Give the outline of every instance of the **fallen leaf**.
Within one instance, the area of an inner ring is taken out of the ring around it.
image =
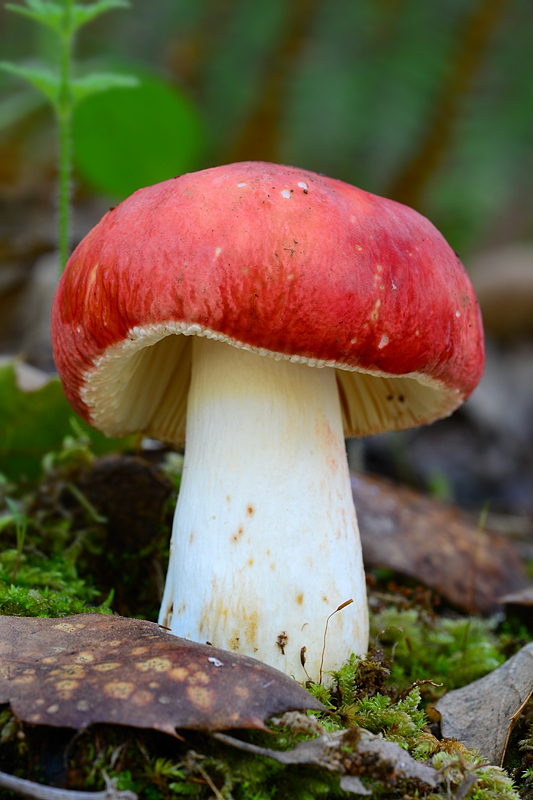
[[[441,733],[446,738],[454,737],[464,743],[467,747],[476,749],[482,757],[492,764],[501,765],[509,735],[520,711],[533,691],[533,643],[524,647],[514,656],[490,674],[459,689],[448,692],[434,706],[441,716]]]
[[[83,729],[92,723],[110,723],[153,729],[176,735],[176,727],[210,731],[238,728],[265,729],[265,719],[292,709],[324,709],[322,705],[297,683],[277,670],[254,659],[182,639],[164,631],[155,623],[115,616],[82,614],[58,619],[0,617],[0,703],[10,703],[14,715],[28,723]]]
[[[215,733],[214,737],[219,741],[247,752],[271,758],[285,765],[296,765],[312,767],[337,773],[347,778],[341,781],[341,788],[357,794],[368,795],[372,793],[359,781],[359,776],[383,780],[391,787],[403,780],[408,780],[417,784],[419,788],[434,788],[437,784],[437,773],[435,769],[415,760],[402,748],[396,743],[388,741],[361,728],[351,728],[346,730],[327,733],[309,741],[298,742],[292,750],[278,751],[247,743],[225,734]]]
[[[420,581],[435,590],[456,607],[472,612],[491,613],[501,607],[501,595],[526,587],[529,583],[524,566],[513,544],[503,536],[484,529],[478,530],[478,520],[456,507],[444,504],[405,487],[398,486],[385,479],[351,474],[352,490],[360,527],[365,565],[385,567]]]
[[[525,589],[507,594],[500,598],[500,601],[505,605],[512,605],[528,607],[533,607],[533,587],[526,587]]]
[[[515,617],[519,620],[521,624],[527,627],[529,631],[533,631],[533,587],[526,587],[526,588],[503,596],[499,599],[503,606],[506,617],[509,618]]]
[[[64,438],[73,433],[70,421],[73,417],[79,426],[90,438],[93,452],[100,454],[113,450],[122,450],[133,445],[135,441],[134,436],[121,439],[109,439],[97,431],[75,414],[65,397],[60,381],[54,376],[44,385],[32,391],[24,391],[18,386],[16,362],[0,365],[0,471],[15,480],[24,475],[31,480],[36,478],[42,473],[42,458],[46,453],[60,449]]]
[[[136,456],[112,454],[95,459],[76,479],[76,484],[86,498],[107,522],[107,535],[106,550],[118,553],[129,552],[137,552],[155,540],[159,534],[165,505],[173,490],[172,482],[158,469],[144,459]]]

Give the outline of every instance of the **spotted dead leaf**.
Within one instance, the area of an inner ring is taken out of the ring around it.
[[[478,530],[478,520],[457,508],[432,499],[405,487],[400,487],[385,479],[352,474],[351,479],[353,496],[358,515],[365,565],[385,567],[413,578],[435,590],[454,605],[470,612],[490,613],[501,607],[501,595],[524,588],[529,583],[524,566],[513,544],[505,536],[486,530]]]
[[[454,737],[469,747],[475,749],[492,764],[499,765],[503,759],[510,732],[520,713],[533,691],[533,644],[528,644],[500,667],[484,677],[456,690],[450,691],[441,698],[435,706],[441,717],[441,731],[443,736],[449,738]]]
[[[179,638],[163,630],[155,623],[115,616],[82,614],[59,619],[0,617],[0,703],[10,703],[13,713],[24,722],[82,729],[92,723],[112,723],[159,730],[174,735],[176,728],[212,731],[236,728],[265,729],[264,721],[273,715],[292,709],[323,709],[322,705],[297,683],[280,672],[254,659]]]

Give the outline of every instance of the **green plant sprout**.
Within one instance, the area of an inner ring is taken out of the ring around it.
[[[74,60],[73,56],[75,37],[79,29],[107,11],[129,7],[127,0],[100,0],[87,4],[76,3],[72,0],[24,0],[24,5],[6,4],[6,8],[28,18],[54,32],[58,41],[58,60],[56,65],[26,66],[8,62],[0,62],[1,69],[25,80],[41,92],[52,107],[56,118],[58,131],[58,179],[59,183],[58,202],[58,238],[60,273],[64,270],[69,252],[70,203],[72,168],[72,119],[74,107],[88,96],[114,88],[138,86],[138,80],[132,76],[117,74],[92,72],[79,76],[74,75]]]
[[[16,532],[16,539],[17,547],[16,556],[12,570],[11,579],[12,583],[16,582],[18,572],[26,535],[28,520],[27,516],[21,513],[16,504],[11,498],[6,497],[5,501],[9,508],[12,514],[3,517],[0,523],[0,530],[8,525],[14,523]]]

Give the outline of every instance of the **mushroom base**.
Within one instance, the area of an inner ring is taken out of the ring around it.
[[[177,635],[252,656],[302,680],[319,678],[320,672],[339,668],[353,653],[364,654],[368,643],[368,617],[360,541],[349,478],[335,370],[269,358],[195,336],[182,482],[174,521],[169,568],[159,621]],[[335,614],[336,609],[350,599],[354,601]]]

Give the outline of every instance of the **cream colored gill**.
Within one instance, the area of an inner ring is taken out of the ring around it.
[[[198,325],[172,322],[165,324],[134,328],[127,339],[111,347],[95,361],[94,368],[86,373],[81,396],[89,409],[93,425],[111,437],[139,431],[163,441],[182,443],[185,437],[187,398],[190,382],[191,360],[190,336],[201,336],[270,358],[304,364],[311,367],[336,369],[345,436],[366,436],[389,430],[399,430],[424,424],[452,413],[462,402],[462,394],[416,373],[400,377],[376,371],[372,373],[335,362],[278,353],[248,345]]]

